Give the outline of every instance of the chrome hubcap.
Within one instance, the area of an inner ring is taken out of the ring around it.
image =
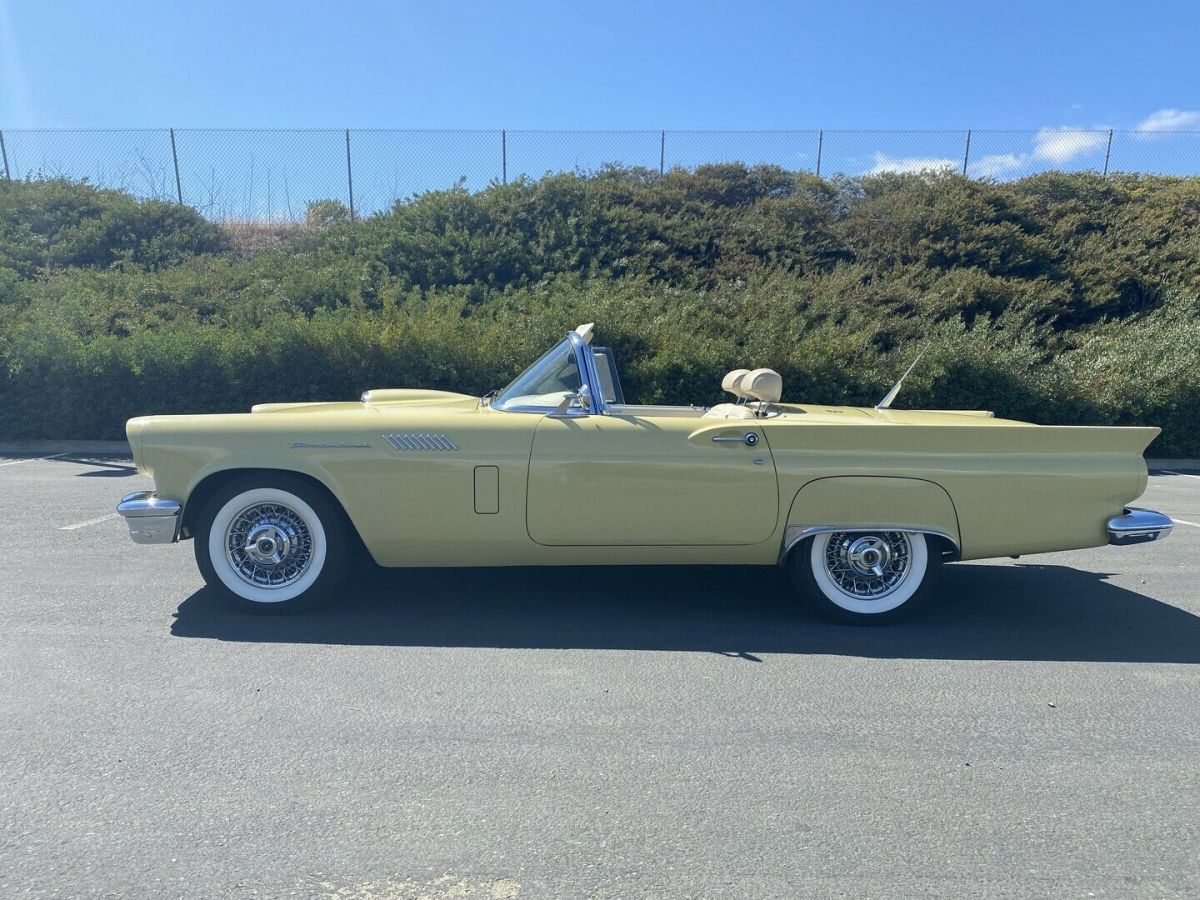
[[[301,517],[289,507],[274,503],[260,503],[247,508],[234,517],[227,531],[225,543],[227,561],[240,578],[253,586],[273,588],[290,585],[304,575],[311,561],[313,548],[311,532]]]
[[[274,524],[264,523],[254,528],[248,536],[247,543],[244,549],[249,558],[256,563],[264,565],[278,565],[290,554],[291,540],[286,531]]]
[[[853,541],[847,549],[847,558],[850,564],[857,573],[863,575],[871,574],[877,577],[882,577],[892,555],[891,549],[886,542],[874,535],[868,535]]]
[[[900,531],[874,534],[831,533],[825,554],[826,569],[833,582],[844,592],[860,599],[877,599],[887,595],[897,588],[907,575],[911,564],[911,547],[906,535]]]

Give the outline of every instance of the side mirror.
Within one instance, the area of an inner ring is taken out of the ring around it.
[[[586,412],[590,410],[591,403],[590,398],[590,388],[585,384],[580,387],[579,391],[565,394],[560,402],[551,414],[558,416],[566,415],[572,404],[577,403],[579,407]]]

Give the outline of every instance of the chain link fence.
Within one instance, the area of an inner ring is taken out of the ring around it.
[[[377,213],[416,193],[459,186],[474,192],[493,184],[559,172],[594,172],[608,165],[640,167],[654,174],[711,163],[775,164],[789,170],[848,176],[947,169],[970,177],[1008,180],[1046,171],[1136,172],[1175,175],[1200,175],[1200,132],[1045,129],[1034,131],[876,131],[862,130],[738,131],[337,130],[333,129],[260,130],[190,129],[100,130],[0,130],[1,176],[12,179],[67,177],[128,191],[140,197],[166,199],[189,204],[216,221],[284,222],[302,220],[310,203],[331,198],[346,204],[357,217]]]

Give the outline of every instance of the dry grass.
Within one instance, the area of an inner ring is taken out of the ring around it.
[[[307,231],[307,226],[301,222],[268,222],[252,219],[232,219],[221,222],[221,227],[229,243],[230,249],[238,255],[249,256],[281,246],[284,242]]]

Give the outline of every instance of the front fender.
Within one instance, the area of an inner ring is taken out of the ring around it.
[[[951,497],[940,485],[924,479],[881,476],[834,476],[812,480],[801,487],[793,499],[788,513],[780,557],[782,561],[796,544],[814,534],[831,531],[888,529],[920,532],[946,539],[958,553],[961,543],[957,513]]]
[[[157,496],[178,502],[183,507],[185,527],[195,513],[194,500],[197,489],[215,477],[246,471],[273,471],[305,476],[322,486],[350,514],[341,485],[329,468],[350,455],[353,462],[362,460],[363,449],[319,448],[298,453],[288,439],[293,435],[285,428],[258,426],[254,419],[285,418],[284,413],[271,417],[252,417],[248,414],[231,414],[224,416],[159,416],[131,420],[127,427],[138,470],[153,477]]]

